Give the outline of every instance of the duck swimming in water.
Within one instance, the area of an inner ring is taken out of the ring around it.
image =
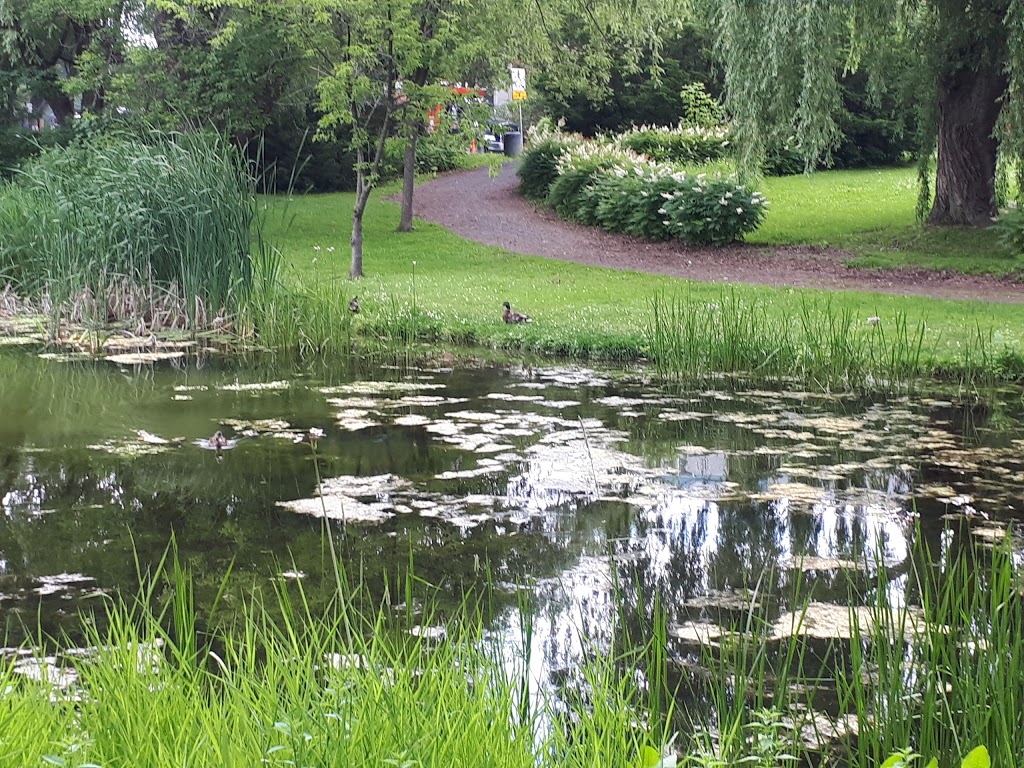
[[[532,319],[527,315],[517,312],[512,311],[510,303],[507,301],[503,302],[504,311],[502,316],[505,323],[508,324],[516,324],[532,322]]]
[[[214,434],[214,435],[207,440],[208,447],[215,450],[220,450],[227,446],[229,441],[225,437],[222,432],[218,430]]]

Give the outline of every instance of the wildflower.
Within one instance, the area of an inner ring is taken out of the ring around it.
[[[308,434],[311,444],[315,446],[318,439],[322,438],[326,435],[323,429],[316,427],[311,427],[308,432]]]
[[[723,198],[722,197],[719,201],[719,204],[723,206],[725,206],[727,205],[727,201]]]
[[[415,267],[417,263],[417,261],[416,260],[412,260],[412,265]]]
[[[743,208],[741,207],[737,207],[736,209],[736,213],[738,214],[742,214],[743,212]]]
[[[870,325],[876,325],[880,321],[880,317],[876,316],[870,316],[872,317],[868,317],[866,322]]]
[[[732,193],[731,191],[727,191],[724,196],[725,199],[731,199],[732,197]]]
[[[662,192],[661,195],[664,199],[669,200],[673,199],[673,197],[672,193],[666,192]]]
[[[314,245],[313,248],[314,251],[319,252],[322,250],[320,245]]]
[[[316,257],[314,257],[312,261],[312,264],[316,265],[318,262],[318,258]]]
[[[329,253],[333,253],[335,250],[336,249],[332,246],[329,246],[327,249],[328,254]]]
[[[667,209],[666,209],[663,207],[658,209],[658,213],[663,215],[667,214]]]

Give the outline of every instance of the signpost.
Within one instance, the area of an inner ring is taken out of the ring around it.
[[[522,101],[527,100],[526,79],[526,72],[525,68],[515,67],[510,67],[511,80],[512,86],[512,100],[519,103],[519,129],[522,134],[523,129],[522,108]]]

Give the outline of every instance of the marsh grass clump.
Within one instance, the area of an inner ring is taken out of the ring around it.
[[[42,300],[56,319],[82,314],[99,324],[128,320],[156,326],[156,314],[163,314],[163,327],[196,328],[235,310],[246,300],[254,280],[251,250],[256,212],[251,181],[239,153],[217,134],[152,134],[140,138],[128,136],[99,136],[62,148],[49,149],[24,165],[11,182],[0,189],[0,274],[14,283],[20,294]]]
[[[685,296],[653,295],[647,336],[651,357],[660,373],[672,378],[709,379],[722,372],[729,372],[749,380],[799,380],[827,389],[846,388],[889,391],[909,389],[937,373],[934,360],[924,352],[925,323],[912,324],[900,313],[882,323],[869,323],[846,307],[827,301],[802,300],[794,312],[778,313],[767,302],[742,300],[734,293],[723,293],[720,301],[712,303],[691,301]],[[989,349],[981,339],[964,350],[965,357],[955,368],[963,384],[975,387],[987,381]]]
[[[15,662],[0,666],[0,682],[4,687],[4,727],[0,734],[0,754],[16,755],[18,765],[227,765],[312,766],[431,765],[524,768],[631,764],[645,736],[629,698],[629,685],[608,662],[589,675],[595,707],[559,708],[531,688],[528,627],[523,629],[526,655],[509,654],[503,645],[489,641],[484,630],[485,596],[467,597],[459,610],[443,619],[429,609],[429,595],[419,602],[424,583],[410,574],[404,585],[406,610],[399,611],[338,571],[334,601],[314,609],[300,584],[277,582],[269,594],[252,593],[243,603],[237,621],[216,630],[201,626],[190,574],[177,562],[133,600],[110,600],[103,620],[84,623],[87,646],[46,660],[39,654],[31,665],[40,675],[21,675]],[[441,621],[444,633],[417,631]],[[571,724],[590,722],[583,732]]]

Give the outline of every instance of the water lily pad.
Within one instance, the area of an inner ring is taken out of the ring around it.
[[[170,350],[166,351],[153,351],[128,353],[109,355],[103,359],[121,365],[128,365],[149,364],[161,361],[182,358],[185,353],[181,351]]]

